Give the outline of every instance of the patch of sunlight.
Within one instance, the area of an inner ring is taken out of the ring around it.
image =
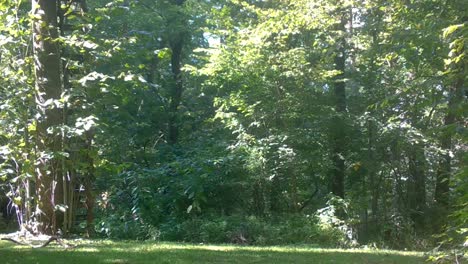
[[[252,246],[219,245],[204,245],[186,244],[156,243],[152,244],[150,243],[146,242],[131,249],[134,250],[156,251],[173,250],[197,250],[220,251],[228,252],[229,251],[240,251],[261,252],[259,251],[282,252],[286,253],[289,252],[334,253],[354,253],[363,254],[361,253],[378,255],[383,254],[411,256],[422,256],[422,252],[406,251],[384,250],[362,249],[338,249],[314,248],[303,246],[298,247],[284,246],[270,246],[266,247]],[[119,249],[129,251],[128,247]]]
[[[123,264],[130,263],[130,261],[125,259],[106,259],[102,261],[105,263],[110,263]]]
[[[82,252],[100,252],[100,250],[96,248],[86,247],[84,248],[78,248],[77,251]]]
[[[190,244],[185,244],[166,242],[160,242],[140,241],[138,242],[130,241],[92,240],[84,240],[74,241],[79,246],[74,250],[82,252],[103,252],[107,251],[114,252],[147,252],[162,251],[185,250],[202,250],[224,252],[244,251],[245,252],[267,252],[290,253],[348,253],[379,255],[389,255],[412,256],[419,257],[423,256],[423,252],[386,250],[364,249],[348,249],[326,248],[319,248],[305,245],[299,246],[246,246],[232,245]],[[23,250],[28,247],[15,245],[11,245],[10,248]],[[106,262],[111,263],[116,260],[109,260]]]

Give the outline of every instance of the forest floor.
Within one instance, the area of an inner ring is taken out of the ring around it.
[[[374,263],[424,263],[423,253],[417,252],[378,250],[362,250],[328,249],[312,248],[304,246],[298,247],[287,246],[269,247],[259,247],[224,245],[199,245],[175,243],[129,241],[125,242],[104,240],[71,240],[67,243],[76,244],[77,248],[65,249],[52,243],[46,248],[33,248],[17,245],[8,241],[0,241],[0,263],[9,264],[23,263],[46,264],[63,263],[67,264],[80,263],[90,264],[99,263],[156,263],[160,264],[187,263],[266,263],[270,264],[279,263]]]

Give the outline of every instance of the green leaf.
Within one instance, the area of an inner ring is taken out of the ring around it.
[[[454,32],[460,28],[464,26],[464,24],[459,24],[455,25],[452,25],[448,27],[443,30],[443,37],[446,38]]]

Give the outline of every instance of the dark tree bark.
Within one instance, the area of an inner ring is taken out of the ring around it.
[[[169,110],[168,131],[168,142],[171,144],[176,144],[179,137],[178,108],[181,102],[183,91],[183,81],[181,71],[183,50],[185,37],[185,27],[187,26],[182,14],[181,13],[179,18],[178,16],[175,20],[171,21],[168,26],[174,28],[174,32],[170,38],[169,43],[172,51],[171,60],[171,69],[173,77],[173,87],[171,87]],[[177,0],[172,3],[180,7],[185,3],[185,0]]]
[[[370,191],[370,204],[372,224],[372,228],[375,233],[378,233],[380,228],[379,213],[379,206],[378,208],[379,199],[380,181],[377,180],[377,164],[374,150],[376,147],[376,127],[373,118],[369,118],[367,126],[368,146],[367,169],[369,182],[368,187]],[[370,103],[376,103],[375,93],[375,89],[379,81],[379,78],[377,74],[378,68],[376,65],[376,60],[377,54],[374,53],[370,61],[369,73],[367,78],[369,82],[369,87],[368,88],[371,100]],[[378,34],[381,28],[377,27],[374,27],[371,32],[373,50],[377,50],[379,43]],[[382,15],[377,8],[372,10],[372,14],[373,20],[376,25],[380,24]],[[366,218],[366,225],[367,229],[366,236],[370,233],[368,229],[368,218]],[[370,116],[374,116],[372,110]],[[366,216],[367,214],[367,207],[366,209]]]
[[[281,198],[282,192],[281,187],[281,183],[278,175],[276,175],[271,181],[269,196],[269,208],[270,212],[279,213],[281,210],[281,202],[282,196]]]
[[[453,144],[452,139],[454,132],[453,126],[455,126],[458,120],[457,111],[460,108],[464,98],[464,82],[466,74],[465,70],[467,66],[462,63],[456,73],[455,84],[451,86],[450,85],[448,107],[444,122],[445,127],[440,139],[441,148],[447,152],[443,154],[440,160],[437,172],[435,195],[435,200],[438,207],[441,211],[440,216],[435,227],[440,231],[446,221],[448,210],[450,207],[450,195],[451,165],[452,160],[450,152]]]
[[[37,132],[37,147],[39,152],[56,154],[60,150],[62,146],[60,134],[53,129],[62,124],[63,114],[62,110],[49,101],[60,99],[62,91],[62,82],[60,52],[59,42],[57,40],[58,36],[57,21],[57,1],[53,0],[32,0],[32,12],[35,17],[33,21],[33,43],[36,95],[36,101],[39,112],[42,116],[38,119]],[[61,171],[61,163],[59,158],[53,155],[50,158],[43,155],[39,159],[40,163],[36,177],[37,213],[39,224],[39,231],[46,234],[54,234],[57,230],[57,226],[55,210],[56,200],[55,193],[56,189],[56,184],[62,180]],[[53,133],[48,133],[49,129]]]
[[[172,49],[171,62],[171,68],[173,76],[173,85],[170,96],[169,115],[169,133],[168,140],[169,138],[169,143],[173,144],[177,143],[179,135],[178,114],[178,108],[181,102],[182,95],[183,91],[183,84],[181,72],[181,62],[183,43],[183,38],[182,34],[180,34],[172,40],[170,44]]]
[[[335,108],[336,114],[332,121],[333,123],[331,127],[332,158],[333,166],[331,173],[331,192],[335,195],[344,198],[345,194],[344,186],[345,174],[345,160],[344,155],[346,138],[344,116],[346,112],[346,97],[344,77],[345,73],[346,49],[346,41],[344,35],[346,31],[345,27],[346,19],[343,18],[338,26],[338,31],[342,34],[337,42],[338,47],[334,58],[335,68],[339,73],[335,78],[333,86],[333,94],[335,101]]]
[[[94,214],[95,196],[93,190],[93,184],[95,177],[94,160],[91,154],[93,150],[92,142],[94,138],[94,134],[92,131],[88,131],[87,135],[86,146],[87,150],[86,155],[86,160],[88,165],[84,181],[85,195],[86,198],[85,203],[87,212],[86,217],[86,233],[87,237],[92,237],[94,234]]]
[[[253,206],[253,210],[256,216],[263,216],[265,212],[264,191],[264,183],[262,179],[258,179],[253,185],[252,188]]]
[[[424,225],[425,227],[424,218],[424,214],[426,207],[426,194],[425,165],[425,161],[424,152],[421,146],[415,145],[409,152],[408,159],[409,157],[409,178],[407,182],[407,200],[410,217],[414,223],[415,230],[420,233],[424,231]]]

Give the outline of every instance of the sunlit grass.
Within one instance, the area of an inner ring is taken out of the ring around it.
[[[40,249],[33,249],[4,241],[0,241],[0,263],[63,263],[67,264],[78,263],[90,264],[95,263],[396,263],[424,263],[423,253],[414,252],[383,250],[355,249],[331,249],[313,248],[305,246],[287,246],[259,247],[224,245],[202,245],[171,243],[128,241],[91,240],[75,240],[68,242],[79,245],[73,249],[66,250],[58,246],[52,246]]]

